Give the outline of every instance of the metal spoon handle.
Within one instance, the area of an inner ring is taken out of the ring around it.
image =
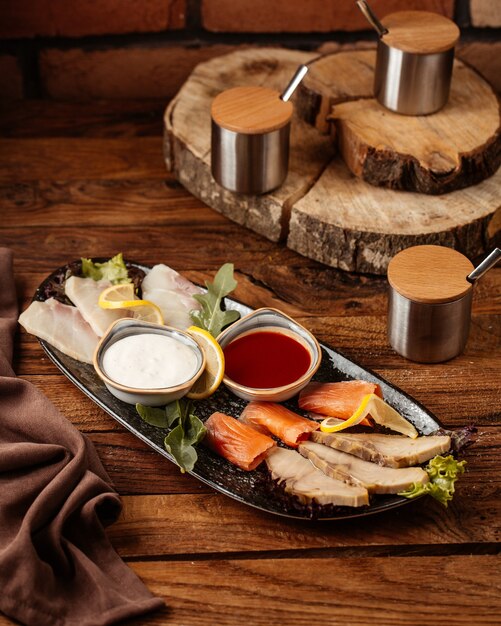
[[[371,24],[378,34],[380,38],[389,32],[382,24],[372,10],[366,1],[367,0],[357,0],[357,4],[360,9],[370,24]]]
[[[501,248],[495,248],[484,260],[484,261],[477,266],[467,277],[467,279],[470,283],[474,283],[481,277],[490,269],[494,267],[499,260],[501,260]]]
[[[281,93],[280,99],[286,103],[290,98],[308,71],[309,68],[305,65],[301,65],[297,70],[291,80],[282,94]]]

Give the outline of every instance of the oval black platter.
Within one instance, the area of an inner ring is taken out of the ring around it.
[[[335,520],[363,517],[407,504],[411,501],[398,495],[372,496],[370,505],[358,508],[346,507],[309,507],[298,504],[295,498],[284,493],[283,489],[271,482],[264,465],[251,472],[245,472],[207,449],[202,445],[198,445],[198,460],[191,475],[220,492],[238,501],[266,512],[286,517],[300,519]],[[53,363],[85,394],[122,425],[164,457],[174,462],[164,447],[163,440],[168,431],[150,426],[139,417],[134,407],[119,400],[109,393],[91,365],[83,363],[65,355],[45,341],[40,340],[41,345]],[[420,434],[427,435],[441,427],[434,415],[405,393],[371,371],[355,363],[325,344],[321,344],[322,352],[322,364],[313,380],[328,381],[363,379],[380,384],[385,400],[412,423]],[[195,403],[195,412],[204,422],[213,411],[220,411],[238,417],[247,403],[232,394],[223,386],[209,399]],[[79,271],[79,262],[73,262],[56,270],[41,283],[33,298],[42,301],[53,295],[64,301],[60,286],[66,276]],[[226,308],[238,310],[242,316],[252,311],[250,307],[230,298],[225,298]],[[148,268],[128,261],[127,266],[140,273]],[[285,405],[299,413],[296,398]]]

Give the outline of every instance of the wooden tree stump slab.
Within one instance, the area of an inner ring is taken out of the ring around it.
[[[438,196],[433,196],[375,187],[354,176],[339,157],[332,161],[310,191],[292,209],[288,246],[306,256],[340,269],[368,273],[384,274],[391,259],[397,252],[410,246],[425,244],[442,245],[457,249],[471,259],[499,244],[501,227],[501,169],[492,177],[476,186]]]
[[[441,196],[430,196],[375,187],[354,176],[335,152],[331,138],[295,115],[292,126],[289,173],[283,185],[275,191],[259,196],[232,193],[220,187],[212,178],[210,167],[210,105],[214,97],[224,89],[240,85],[265,85],[281,91],[299,64],[312,61],[314,54],[280,49],[247,49],[213,59],[196,67],[186,83],[169,105],[165,114],[165,155],[167,167],[175,172],[178,179],[191,193],[219,212],[273,241],[284,241],[291,248],[310,258],[350,271],[384,274],[392,256],[401,249],[420,243],[436,243],[453,247],[473,258],[487,251],[499,238],[501,227],[501,171],[476,186]],[[357,52],[357,68],[369,83],[371,65]],[[349,98],[349,83],[341,81],[336,85],[341,99]],[[304,97],[294,105],[299,109],[305,104]]]
[[[476,71],[460,62],[455,60],[449,101],[441,111],[429,116],[409,116],[396,114],[383,107],[372,97],[375,51],[365,50],[329,54],[311,63],[309,72],[300,87],[298,111],[301,117],[325,133],[331,120],[337,132],[340,152],[349,168],[355,175],[374,185],[429,194],[440,194],[474,185],[494,174],[501,164],[501,122],[499,101],[491,87]]]
[[[288,175],[283,185],[270,193],[259,196],[232,193],[219,186],[212,177],[210,163],[211,122],[210,117],[210,106],[214,97],[223,90],[240,85],[262,85],[281,91],[287,84],[299,65],[314,59],[314,54],[296,51],[277,49],[248,49],[216,58],[198,65],[180,91],[167,108],[165,115],[165,154],[167,167],[175,172],[178,179],[191,193],[232,220],[249,228],[273,241],[282,240],[287,233],[291,207],[297,199],[301,198],[311,186],[334,154],[334,148],[328,137],[320,137],[317,131],[307,123],[295,117],[292,124]]]

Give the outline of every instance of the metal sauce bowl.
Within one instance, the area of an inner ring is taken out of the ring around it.
[[[95,371],[110,392],[120,400],[130,404],[140,403],[146,406],[161,406],[174,401],[186,395],[205,369],[206,358],[204,353],[194,339],[187,333],[171,327],[163,326],[129,318],[116,320],[101,339],[95,351],[93,362]],[[145,333],[168,336],[192,348],[197,360],[197,369],[191,378],[173,387],[149,389],[129,387],[118,383],[109,377],[103,367],[103,357],[108,347],[119,340],[129,336]]]
[[[309,368],[299,379],[281,387],[267,389],[250,387],[237,383],[225,375],[223,379],[224,384],[237,396],[248,401],[260,401],[281,402],[291,398],[307,385],[320,366],[322,355],[320,346],[312,333],[285,314],[278,310],[271,308],[261,308],[240,319],[219,335],[217,339],[223,349],[234,340],[253,331],[268,331],[281,332],[290,336],[307,349],[311,359]]]

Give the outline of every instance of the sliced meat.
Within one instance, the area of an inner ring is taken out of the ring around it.
[[[336,450],[325,445],[313,442],[305,442],[299,445],[299,452],[327,475],[354,485],[365,487],[369,493],[382,494],[388,494],[397,493],[407,489],[414,483],[419,483],[423,484],[429,481],[428,475],[423,469],[416,467],[397,469],[381,466],[371,462],[363,460],[350,454]]]
[[[422,464],[437,455],[449,451],[451,446],[450,436],[425,436],[412,439],[406,436],[369,433],[369,434],[334,433],[314,432],[311,436],[311,440],[383,466],[399,468]]]
[[[259,402],[255,401],[248,404],[240,416],[240,420],[267,433],[271,433],[288,445],[296,448],[299,442],[308,439],[311,432],[318,429],[319,425],[311,420],[301,417],[280,404],[268,402]]]
[[[110,310],[101,308],[98,303],[99,297],[103,290],[111,286],[110,282],[106,280],[95,281],[94,279],[71,276],[65,281],[65,293],[77,308],[80,312],[85,320],[99,337],[103,336],[111,324],[117,320],[126,317],[130,317],[131,313],[124,309],[118,309]]]
[[[81,362],[92,363],[93,355],[98,343],[98,337],[83,317],[76,307],[63,304],[52,298],[43,302],[34,301],[20,316],[19,322],[27,332],[44,340],[65,354]]]
[[[307,504],[314,501],[321,505],[330,504],[340,506],[360,507],[369,503],[367,490],[363,487],[349,485],[326,475],[295,451],[282,448],[276,448],[267,455],[266,463],[273,478],[277,479],[279,483],[285,483],[285,491],[297,497],[303,503]]]

